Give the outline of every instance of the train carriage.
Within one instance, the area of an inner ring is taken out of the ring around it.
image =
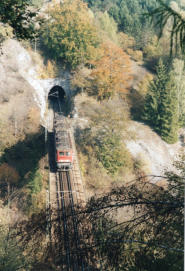
[[[60,171],[68,171],[72,168],[73,164],[73,153],[71,139],[69,130],[66,124],[66,122],[65,117],[61,116],[61,117],[57,115],[55,119],[54,120],[54,129],[55,139],[56,157],[56,161],[57,169]]]

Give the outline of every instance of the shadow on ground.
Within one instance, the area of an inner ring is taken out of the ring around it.
[[[41,158],[45,156],[46,152],[44,134],[44,128],[41,127],[40,131],[39,132],[35,134],[31,134],[27,135],[25,139],[21,141],[19,141],[14,145],[9,148],[4,149],[4,154],[1,156],[0,163],[7,163],[11,166],[15,168],[20,176],[21,180],[18,185],[21,187],[26,184],[25,183],[26,175],[31,173],[35,173],[37,170],[39,166],[39,162]]]

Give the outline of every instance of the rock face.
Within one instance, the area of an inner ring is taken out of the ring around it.
[[[126,142],[127,147],[135,159],[142,159],[147,165],[148,173],[154,175],[162,176],[165,169],[171,170],[174,169],[172,163],[173,165],[174,160],[178,158],[180,152],[184,150],[183,144],[179,141],[175,144],[170,145],[165,142],[154,132],[153,132],[151,128],[141,123],[133,121],[129,128],[130,133],[135,134],[135,138]],[[154,179],[154,181],[156,180],[158,179]]]
[[[39,80],[36,67],[33,62],[31,57],[26,49],[21,46],[19,42],[15,40],[8,40],[3,44],[2,53],[0,59],[0,68],[1,72],[0,75],[0,102],[4,102],[8,101],[11,97],[24,92],[25,100],[25,104],[36,103],[40,110],[41,120],[43,121],[45,111],[46,107],[46,103],[48,98],[48,94],[51,88],[56,85],[62,86],[68,96],[70,90],[69,79],[69,74],[64,73],[62,77],[58,78],[52,79]]]

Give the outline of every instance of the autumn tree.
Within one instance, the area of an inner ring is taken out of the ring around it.
[[[130,74],[131,64],[129,56],[123,51],[110,41],[102,44],[102,51],[100,57],[96,60],[91,62],[94,67],[90,75],[90,83],[88,91],[91,95],[96,96],[98,100],[102,100],[111,98],[115,93],[126,94],[129,86],[129,81],[131,78]]]
[[[48,10],[48,16],[49,18],[47,23],[43,29],[42,34],[43,43],[52,58],[56,60],[64,61],[64,63],[70,65],[73,69],[79,64],[88,62],[94,56],[95,50],[99,43],[95,26],[93,24],[93,19],[89,12],[87,7],[85,3],[80,0],[70,1],[64,0],[62,5],[56,4]]]
[[[19,180],[19,176],[17,172],[14,168],[10,166],[6,163],[2,163],[4,164],[1,164],[0,169],[0,182],[7,185],[8,198],[9,198],[11,186],[15,185],[18,181]]]

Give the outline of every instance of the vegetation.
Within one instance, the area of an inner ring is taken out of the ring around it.
[[[73,71],[73,86],[92,97],[93,103],[83,102],[83,113],[88,119],[83,128],[76,129],[76,140],[82,172],[88,186],[97,193],[101,191],[101,195],[91,197],[85,207],[75,205],[76,223],[79,231],[78,256],[87,267],[99,270],[151,271],[160,270],[179,271],[183,270],[183,214],[185,166],[183,157],[176,165],[176,173],[167,172],[161,177],[165,184],[164,188],[152,183],[143,168],[141,156],[134,160],[123,141],[132,135],[128,135],[130,100],[134,103],[137,117],[142,113],[142,119],[149,125],[169,144],[178,141],[178,127],[185,127],[185,109],[184,60],[177,58],[167,65],[164,64],[165,49],[171,46],[171,53],[175,53],[174,44],[184,52],[184,14],[173,6],[169,6],[158,0],[159,5],[156,9],[156,1],[120,0],[85,0],[94,12],[90,11],[82,0],[64,0],[62,4],[53,3],[47,12],[47,22],[42,28],[41,39],[48,57],[46,63],[39,72],[42,79],[55,77],[57,73],[56,63]],[[54,210],[45,212],[45,198],[47,174],[44,170],[45,145],[43,131],[39,125],[40,114],[34,106],[19,115],[18,110],[12,110],[11,116],[7,117],[8,123],[2,117],[0,123],[1,132],[0,139],[0,186],[1,190],[0,213],[4,211],[8,216],[0,221],[0,270],[6,271],[15,270],[57,270],[65,261],[64,236],[62,217],[58,218]],[[0,43],[7,38],[15,36],[19,39],[30,39],[36,37],[37,16],[35,7],[41,7],[44,1],[26,0],[5,0],[0,5]],[[131,62],[130,58],[140,63],[149,64],[155,75],[147,74],[139,83],[136,90],[132,89]],[[165,42],[164,36],[159,43],[157,38],[158,26],[167,36],[171,35],[171,45]],[[147,12],[154,17],[155,26],[151,26],[147,18],[142,14]],[[67,214],[68,227],[74,227],[74,222]],[[70,254],[76,256],[76,249],[74,245]],[[137,180],[129,182],[131,178],[127,178],[128,173]],[[50,232],[53,236],[55,250],[49,236]],[[166,24],[172,30],[170,34],[165,28]],[[8,93],[2,101],[8,103]],[[152,66],[161,58],[156,69]],[[72,234],[68,239],[74,243]]]
[[[133,168],[133,163],[131,155],[123,142],[124,137],[123,133],[126,129],[129,119],[127,111],[122,100],[115,96],[115,98],[110,101],[106,102],[105,101],[100,104],[96,102],[92,107],[87,101],[82,105],[90,121],[89,128],[82,129],[78,129],[76,133],[76,140],[78,151],[80,158],[80,165],[88,188],[97,189],[100,187],[104,190],[107,187],[111,187],[111,183],[116,182],[123,181],[123,176],[132,172]]]
[[[19,246],[16,240],[17,239],[12,239],[12,233],[7,226],[3,225],[0,225],[0,270],[6,271],[15,270],[25,270],[24,267],[27,270],[31,270],[30,268],[31,266],[28,257],[24,257],[26,256],[22,254],[24,253],[24,248]]]
[[[103,12],[99,12],[95,13],[95,18],[97,22],[97,26],[99,30],[101,35],[103,38],[103,40],[109,39],[116,44],[118,44],[119,43],[118,38],[118,29],[117,24],[113,18],[114,17],[109,16],[109,15],[106,10],[103,14]]]
[[[93,79],[90,79],[90,88],[88,92],[94,96],[96,96],[99,100],[108,99],[117,93],[121,93],[123,94],[127,92],[127,88],[131,77],[129,74],[131,65],[130,60],[128,55],[121,50],[121,49],[111,42],[107,42],[102,45],[102,52],[98,59],[92,62],[95,67],[91,72],[90,77]]]
[[[129,56],[123,51],[119,47],[109,40],[101,45],[99,52],[99,57],[96,59],[90,62],[92,66],[89,70],[83,68],[85,67],[81,67],[74,72],[73,81],[73,86],[82,89],[90,95],[95,97],[98,101],[107,100],[114,97],[117,94],[121,94],[119,95],[125,96],[128,91],[128,88],[131,77],[130,75],[131,69],[131,64]]]
[[[148,92],[146,96],[144,108],[143,119],[152,126],[154,130],[160,134],[163,139],[169,143],[173,143],[177,141],[178,122],[177,105],[177,95],[172,74],[167,72],[166,67],[160,59],[157,69],[157,73],[156,77],[152,83],[151,81]]]
[[[4,24],[1,23],[0,26],[0,43],[2,43],[4,41],[8,38],[12,38],[13,36],[13,31],[12,27],[8,26],[10,25]]]
[[[86,1],[91,9],[96,10],[100,10],[103,12],[107,11],[114,19],[118,26],[119,30],[136,38],[136,48],[140,48],[145,46],[149,38],[153,35],[154,31],[153,27],[151,25],[147,19],[147,18],[142,15],[152,10],[156,7],[156,1],[154,0],[149,1],[145,0],[141,1],[133,0],[132,1],[128,0],[124,1],[118,0],[114,1],[110,0],[99,1],[87,0]]]
[[[156,26],[159,27],[160,31],[159,33],[159,37],[161,37],[164,30],[169,21],[171,22],[170,27],[170,52],[171,56],[174,48],[175,50],[176,54],[180,46],[181,49],[183,54],[185,47],[185,35],[184,37],[185,23],[184,14],[183,3],[181,4],[183,5],[179,7],[177,3],[172,1],[171,6],[167,5],[164,1],[160,0],[157,0],[157,1],[159,5],[160,6],[150,12],[150,15],[156,23]],[[182,3],[180,1],[176,1],[180,3]]]
[[[11,192],[12,185],[13,186],[17,185],[17,184],[20,178],[17,172],[14,168],[10,166],[6,163],[4,163],[0,165],[0,180],[1,186],[5,185],[7,186],[7,190],[8,198],[8,200]]]
[[[91,59],[92,59],[95,53],[95,50],[99,43],[99,39],[98,39],[95,26],[92,23],[93,17],[92,19],[85,4],[80,0],[76,0],[72,2],[65,0],[62,5],[57,4],[52,8],[48,11],[49,19],[46,25],[43,29],[42,34],[43,43],[48,51],[50,56],[56,60],[65,61],[63,62],[74,68],[81,63],[87,63]]]
[[[11,27],[12,27],[14,35],[19,39],[30,39],[34,37],[35,37],[36,33],[35,25],[36,21],[36,17],[37,15],[36,11],[30,8],[30,1],[28,0],[23,0],[25,1],[19,0],[4,0],[0,2],[0,21],[5,24],[7,24]],[[36,22],[41,23],[41,19]]]
[[[185,74],[184,69],[184,61],[179,59],[174,59],[172,65],[172,73],[174,78],[174,82],[177,93],[177,101],[178,107],[177,112],[179,123],[180,126],[183,127],[185,126],[185,91],[184,78]]]
[[[78,251],[78,255],[83,257],[83,263],[98,268],[101,266],[102,270],[125,270],[129,271],[134,270],[167,270],[172,271],[176,270],[183,271],[183,224],[184,180],[185,169],[184,164],[184,158],[175,164],[179,173],[166,172],[163,177],[166,181],[166,187],[163,188],[149,182],[146,182],[141,179],[111,191],[101,196],[92,197],[85,208],[76,207],[75,209],[80,237],[80,242]],[[47,213],[42,213],[32,216],[29,220],[18,223],[15,228],[18,237],[19,245],[31,255],[36,257],[34,268],[38,267],[38,259],[41,267],[45,264],[52,270],[55,270],[57,265],[65,263],[65,250],[63,244],[63,231],[54,230],[55,249],[51,250],[51,242],[47,242],[46,235],[48,222],[47,217]],[[52,213],[52,223],[56,225],[62,221],[61,217],[59,222]],[[120,213],[125,214],[115,221],[115,216]],[[71,250],[71,255],[76,252],[75,247]],[[72,236],[69,234],[68,238],[71,240]],[[13,238],[14,234],[9,236]]]

